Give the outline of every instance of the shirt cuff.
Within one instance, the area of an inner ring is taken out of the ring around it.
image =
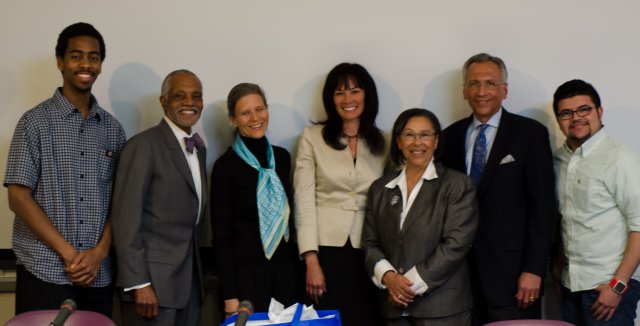
[[[415,291],[416,295],[421,295],[425,293],[428,289],[429,288],[427,283],[422,279],[417,271],[417,269],[415,266],[409,270],[404,276],[410,280],[413,284],[411,287],[413,291]]]
[[[127,288],[124,289],[124,292],[128,292],[129,291],[143,288],[148,286],[152,284],[149,282],[143,284],[134,286]]]
[[[396,272],[395,268],[390,264],[390,262],[385,259],[380,259],[382,260],[378,261],[374,267],[374,275],[372,276],[372,280],[375,285],[379,288],[382,289],[386,289],[386,287],[382,282],[382,278],[386,272],[391,271],[392,271]]]

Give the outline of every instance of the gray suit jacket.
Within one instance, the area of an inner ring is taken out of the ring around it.
[[[437,178],[424,181],[401,229],[399,227],[402,208],[402,196],[399,186],[389,190],[385,185],[398,176],[399,172],[386,175],[373,183],[370,189],[366,215],[363,231],[363,248],[365,252],[365,262],[368,273],[372,275],[377,262],[384,258],[390,262],[399,273],[405,273],[415,266],[420,276],[427,284],[429,288],[423,295],[416,297],[406,310],[412,317],[421,318],[444,317],[471,309],[473,304],[466,255],[473,241],[478,224],[478,211],[475,192],[471,180],[465,175],[436,163]],[[399,318],[404,311],[387,302],[387,291],[381,293],[382,314],[386,318]]]
[[[198,199],[192,175],[180,144],[168,124],[163,119],[159,125],[151,128],[130,139],[123,150],[117,171],[112,208],[114,243],[117,255],[118,273],[117,285],[125,288],[150,282],[157,296],[159,306],[167,308],[182,308],[187,304],[190,293],[192,277],[200,274],[198,249],[196,240],[198,211]],[[205,150],[198,150],[202,187],[201,222],[204,216],[205,202],[208,197],[206,187]],[[194,274],[194,265],[197,269]]]

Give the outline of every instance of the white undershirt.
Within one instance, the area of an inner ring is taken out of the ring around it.
[[[199,203],[198,215],[197,216],[196,224],[199,222],[202,203],[202,186],[199,160],[197,154],[198,149],[194,147],[193,153],[189,153],[186,149],[186,143],[183,137],[190,137],[194,134],[189,135],[183,130],[178,127],[178,126],[165,116],[164,119],[168,124],[176,137],[181,146],[184,155],[189,165],[196,191]]]

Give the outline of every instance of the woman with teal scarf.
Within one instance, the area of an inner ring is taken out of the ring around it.
[[[287,306],[297,302],[297,249],[294,243],[295,237],[291,214],[293,209],[292,190],[290,180],[290,154],[283,148],[271,145],[265,135],[269,121],[269,113],[264,92],[257,84],[243,83],[235,86],[228,95],[228,115],[236,134],[234,143],[215,163],[212,174],[211,193],[213,234],[219,285],[226,315],[234,314],[241,300],[248,300],[253,303],[255,311],[267,311],[272,297]]]

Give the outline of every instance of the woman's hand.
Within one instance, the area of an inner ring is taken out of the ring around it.
[[[387,287],[387,289],[389,296],[388,301],[400,308],[404,308],[408,306],[408,304],[412,302],[416,294],[411,288],[413,284],[410,280],[403,275],[397,273],[393,271],[388,271],[383,275],[382,280],[383,284]]]
[[[233,299],[224,300],[224,309],[225,317],[229,317],[237,313],[237,312],[239,305],[239,299],[235,298]]]
[[[324,295],[327,291],[326,289],[325,278],[317,256],[317,253],[313,251],[308,252],[304,253],[304,257],[306,264],[306,291],[308,295],[314,303],[318,304]]]

